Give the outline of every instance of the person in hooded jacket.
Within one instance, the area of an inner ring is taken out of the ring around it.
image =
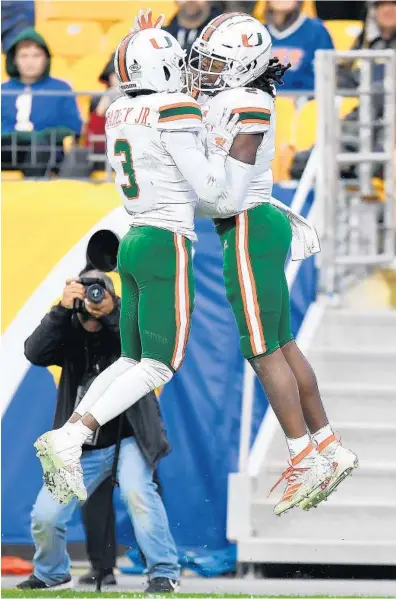
[[[21,170],[25,176],[43,176],[62,159],[62,141],[67,136],[80,134],[82,123],[75,97],[68,95],[73,90],[68,83],[50,76],[51,56],[47,43],[33,28],[27,28],[18,35],[10,46],[6,55],[6,70],[10,79],[2,84],[2,113],[1,117],[2,133],[2,170]],[[50,91],[50,95],[41,94]]]

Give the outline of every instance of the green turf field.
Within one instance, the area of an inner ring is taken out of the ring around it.
[[[328,595],[312,595],[308,596],[298,595],[274,595],[228,594],[186,594],[178,593],[176,594],[167,594],[163,596],[169,599],[218,599],[223,598],[228,599],[232,598],[241,599],[335,599],[341,599],[340,596]],[[73,599],[78,598],[98,599],[100,594],[96,592],[75,591],[71,590],[57,591],[25,591],[14,589],[3,589],[1,595],[2,598],[36,598],[40,597],[49,598]],[[105,598],[117,598],[121,599],[146,598],[149,596],[143,593],[115,592],[109,592],[105,591],[101,594]],[[364,596],[354,596],[360,599]],[[379,599],[371,596],[369,599]],[[352,595],[346,599],[353,599]],[[387,599],[383,597],[381,599]]]

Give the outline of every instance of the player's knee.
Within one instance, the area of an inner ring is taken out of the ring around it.
[[[155,389],[164,385],[172,379],[173,373],[170,368],[160,361],[149,358],[142,358],[140,363],[146,374],[149,383],[151,388]]]

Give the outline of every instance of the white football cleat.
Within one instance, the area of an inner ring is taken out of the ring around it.
[[[350,450],[343,447],[340,442],[333,433],[328,438],[318,445],[317,449],[321,456],[328,460],[332,467],[333,472],[328,485],[312,497],[306,500],[301,503],[301,508],[308,511],[311,507],[315,507],[321,502],[325,500],[338,486],[342,481],[352,473],[353,469],[358,468],[358,457]]]
[[[37,450],[37,456],[40,460],[44,473],[44,482],[49,491],[56,499],[62,503],[69,503],[74,495],[81,501],[87,500],[87,493],[83,479],[83,473],[80,462],[81,452],[82,452],[81,445],[76,441],[76,437],[64,428],[48,432],[38,438],[34,445]]]
[[[283,473],[281,478],[271,490],[271,493],[281,481],[285,480],[287,484],[286,488],[281,499],[273,510],[275,515],[279,515],[294,507],[329,483],[332,472],[332,468],[328,460],[322,457],[311,442],[305,450],[292,459],[290,467]]]

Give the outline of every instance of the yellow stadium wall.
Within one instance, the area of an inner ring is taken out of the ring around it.
[[[84,182],[58,181],[47,182],[2,182],[2,332],[8,327],[18,312],[48,274],[67,253],[76,244],[104,217],[120,205],[119,198],[113,184],[93,184]],[[77,273],[69,272],[70,276]],[[85,267],[83,262],[80,268]]]

